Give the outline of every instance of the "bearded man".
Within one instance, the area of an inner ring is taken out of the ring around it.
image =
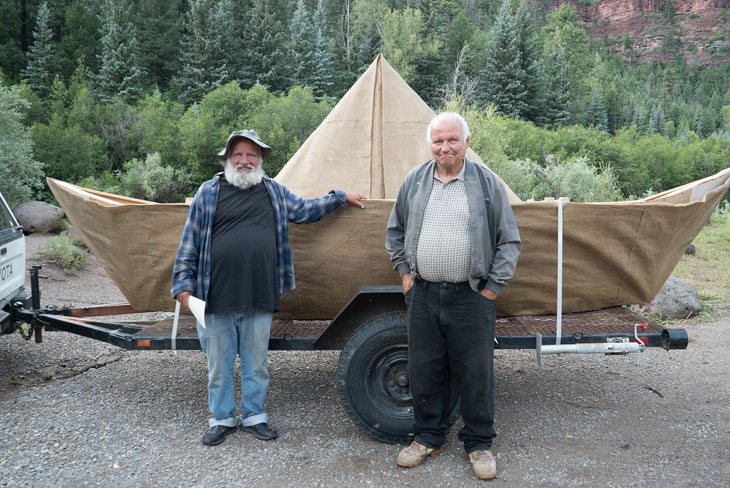
[[[190,295],[206,302],[205,329],[198,322],[197,329],[201,347],[207,356],[209,408],[212,416],[202,442],[206,445],[218,445],[236,430],[237,421],[233,374],[236,355],[240,356],[241,378],[241,430],[263,440],[275,439],[278,434],[269,424],[264,407],[269,381],[267,366],[268,344],[273,313],[279,309],[279,298],[285,292],[295,288],[294,271],[288,236],[288,221],[300,224],[318,221],[350,203],[362,208],[364,195],[335,190],[322,197],[306,199],[296,196],[284,186],[264,174],[262,166],[273,150],[252,129],[232,132],[218,157],[226,169],[201,185],[193,200],[183,231],[173,270],[172,296],[187,308]]]

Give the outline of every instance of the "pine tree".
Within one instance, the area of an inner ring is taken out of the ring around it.
[[[213,16],[213,26],[221,36],[221,56],[225,61],[228,73],[228,80],[238,79],[243,68],[247,61],[246,50],[241,48],[242,44],[242,38],[240,30],[237,26],[237,7],[233,0],[218,0]]]
[[[652,133],[659,133],[666,136],[666,125],[665,114],[663,109],[660,104],[656,104],[653,108],[650,114],[648,125],[648,131]]]
[[[315,37],[314,27],[304,0],[298,0],[296,9],[293,14],[290,27],[290,44],[289,55],[292,63],[291,76],[291,83],[303,87],[312,87],[315,73],[314,47]]]
[[[329,38],[327,34],[327,14],[323,0],[318,0],[316,8],[313,15],[314,35],[314,51],[315,71],[313,91],[316,99],[320,99],[326,95],[330,95],[334,85],[333,78],[333,62],[332,57],[329,51]]]
[[[545,112],[546,124],[551,127],[555,127],[568,125],[571,115],[569,110],[570,96],[570,78],[568,74],[568,66],[564,48],[560,44],[555,44],[545,60]]]
[[[149,85],[155,85],[161,90],[167,90],[171,80],[180,70],[179,55],[184,7],[188,3],[184,0],[168,0],[164,1],[152,0],[142,0],[135,3],[135,10],[138,42],[144,48],[140,51],[138,59],[140,66],[144,68],[149,80]]]
[[[632,124],[636,124],[637,128],[639,129],[640,133],[645,133],[647,128],[645,112],[643,106],[639,101],[635,101],[632,122]]]
[[[50,92],[53,80],[59,68],[56,56],[56,44],[49,23],[49,10],[45,0],[39,7],[36,23],[36,27],[33,33],[34,42],[28,55],[28,63],[26,68],[22,72],[23,77],[38,96],[44,99]]]
[[[138,50],[135,27],[130,20],[130,9],[119,2],[112,0],[105,0],[100,18],[101,24],[100,30],[102,49],[100,56],[101,68],[95,78],[96,82],[96,89],[101,99],[105,101],[112,101],[116,96],[128,102],[140,99],[143,95],[142,83],[143,77],[143,72],[137,61],[137,54]]]
[[[100,23],[99,17],[87,5],[85,0],[73,0],[67,7],[64,14],[63,32],[58,45],[58,51],[64,79],[69,79],[80,64],[88,67],[91,72],[97,72],[100,67],[100,60],[101,44],[99,39]]]
[[[277,17],[278,10],[274,9],[273,0],[253,0],[251,7],[245,12],[243,22],[246,27],[243,31],[243,38],[242,45],[246,46],[248,61],[240,75],[240,81],[243,87],[247,88],[259,83],[274,92],[283,92],[290,87],[288,72],[290,65],[288,57],[286,29]]]
[[[600,93],[597,89],[594,89],[592,97],[587,109],[585,120],[585,125],[588,127],[594,126],[608,133],[608,118],[603,99]]]
[[[482,95],[479,100],[483,105],[494,104],[498,113],[514,118],[518,118],[527,111],[528,105],[527,99],[528,91],[525,83],[527,75],[522,67],[522,57],[519,47],[520,40],[516,24],[516,18],[512,13],[509,0],[504,0],[501,7],[492,31],[492,36],[487,47],[487,64],[481,75]]]
[[[532,121],[540,125],[547,123],[544,116],[544,103],[543,68],[539,54],[538,37],[527,0],[522,0],[515,16],[519,42],[518,47],[520,55],[520,66],[525,75],[524,84],[526,91],[526,107],[524,112],[519,115],[523,119]]]
[[[175,84],[179,90],[179,100],[186,104],[200,101],[203,95],[228,81],[228,73],[226,61],[222,48],[222,39],[220,31],[215,22],[216,18],[216,6],[212,0],[189,0],[189,9],[186,15],[185,29],[181,41],[180,63],[181,67],[180,73],[175,79]]]

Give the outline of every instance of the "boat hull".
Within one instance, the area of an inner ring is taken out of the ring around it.
[[[562,312],[577,312],[629,304],[642,304],[650,302],[670,275],[685,250],[702,228],[730,186],[730,168],[714,176],[644,200],[612,203],[562,203],[563,229]],[[182,204],[156,204],[88,190],[49,178],[48,184],[77,231],[134,308],[141,310],[174,310],[174,301],[170,296],[172,268],[189,206]],[[282,296],[279,318],[305,319],[332,319],[361,286],[400,284],[384,247],[386,224],[394,200],[368,200],[365,210],[349,207],[320,222],[303,225],[290,224],[290,238],[295,268],[297,289]],[[513,208],[523,243],[523,248],[514,277],[497,299],[498,315],[537,315],[557,312],[558,264],[558,201],[513,203]]]

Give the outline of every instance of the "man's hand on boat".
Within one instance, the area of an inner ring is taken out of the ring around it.
[[[364,208],[364,203],[360,201],[367,198],[366,195],[360,194],[361,193],[346,192],[346,203],[357,206],[360,208]]]
[[[180,303],[180,304],[187,308],[189,308],[188,302],[189,298],[192,294],[192,292],[190,291],[184,291],[180,293],[174,298]]]

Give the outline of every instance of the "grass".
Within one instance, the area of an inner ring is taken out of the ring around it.
[[[39,249],[38,254],[48,260],[54,262],[68,274],[73,274],[82,268],[85,262],[87,256],[86,252],[76,247],[66,232],[64,232],[50,240],[46,245]]]
[[[694,240],[696,251],[695,255],[684,255],[674,270],[673,275],[692,285],[697,289],[703,310],[698,318],[708,320],[717,310],[728,310],[728,302],[730,302],[730,213],[727,206],[718,209],[711,217],[709,222]]]

